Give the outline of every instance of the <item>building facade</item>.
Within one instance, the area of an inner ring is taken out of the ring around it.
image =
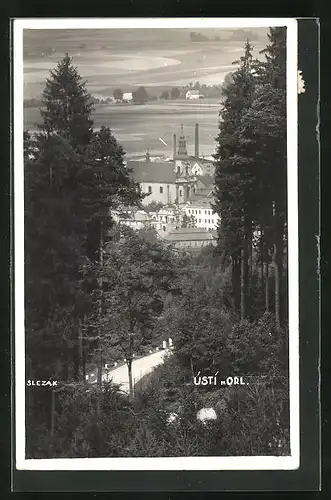
[[[177,149],[177,142],[176,135],[174,135],[173,150],[173,157],[172,161],[152,161],[149,153],[146,153],[144,161],[129,161],[128,166],[132,173],[134,180],[140,184],[143,193],[147,195],[142,202],[145,206],[153,202],[161,203],[164,205],[170,205],[172,204],[185,205],[198,190],[212,184],[214,172],[214,166],[211,160],[204,159],[199,157],[199,128],[197,123],[195,126],[195,153],[193,156],[188,154],[186,140],[182,124]]]
[[[133,98],[133,93],[131,92],[124,92],[122,98],[122,102],[132,102]]]
[[[215,238],[213,234],[205,229],[201,228],[175,228],[174,230],[170,231],[165,235],[162,231],[158,231],[159,238],[171,244],[178,250],[187,251],[199,251],[203,247],[216,244]]]
[[[202,94],[200,94],[199,90],[188,90],[186,93],[185,98],[191,100],[200,99],[204,98],[204,95]]]
[[[214,212],[210,202],[213,201],[209,198],[205,198],[203,199],[194,201],[190,201],[185,205],[184,210],[185,214],[189,217],[194,217],[195,221],[195,226],[198,228],[204,228],[208,230],[213,230],[217,229],[220,218],[218,214]]]

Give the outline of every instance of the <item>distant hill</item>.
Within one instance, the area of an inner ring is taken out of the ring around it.
[[[190,32],[190,37],[191,41],[196,42],[200,42],[209,41],[209,38],[207,36],[200,34],[202,33],[194,32]]]
[[[237,41],[245,41],[248,39],[251,41],[255,41],[259,40],[259,36],[251,30],[245,29],[237,29],[233,31],[233,33],[231,39]]]

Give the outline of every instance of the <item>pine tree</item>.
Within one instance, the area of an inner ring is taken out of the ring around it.
[[[74,346],[75,311],[79,293],[79,267],[83,261],[82,237],[79,231],[80,223],[79,213],[73,188],[79,164],[77,156],[68,142],[58,136],[39,139],[39,156],[25,162],[25,203],[26,207],[25,220],[26,260],[26,329],[27,351],[32,363],[32,375],[42,377],[58,376],[66,379],[72,366]]]
[[[223,239],[222,246],[231,260],[233,290],[236,307],[241,310],[241,317],[245,316],[247,311],[249,246],[252,239],[252,184],[255,180],[253,151],[250,143],[244,140],[242,132],[242,120],[253,99],[255,86],[255,77],[253,71],[252,47],[248,40],[245,45],[245,52],[238,62],[240,67],[232,74],[233,80],[224,91],[225,99],[223,106],[220,112],[219,134],[217,138],[217,150],[215,156],[215,209],[221,217],[222,222],[219,228],[219,238]]]
[[[286,236],[287,192],[286,174],[287,170],[286,143],[286,49],[285,28],[271,28],[269,35],[270,44],[262,51],[266,57],[266,61],[255,65],[257,82],[254,99],[244,119],[244,135],[246,140],[256,144],[256,157],[258,183],[255,187],[256,215],[256,224],[260,232],[260,256],[261,268],[265,262],[266,270],[265,282],[266,288],[266,309],[269,309],[269,261],[273,260],[275,290],[274,295],[275,300],[274,309],[278,326],[285,312],[280,300],[284,293],[284,288],[283,266]]]
[[[41,115],[43,119],[43,124],[42,128],[45,133],[50,134],[55,132],[61,135],[72,144],[73,147],[85,146],[92,137],[92,130],[93,122],[91,118],[91,113],[93,110],[93,106],[90,94],[86,91],[86,83],[79,74],[77,70],[72,63],[72,58],[67,54],[58,64],[56,69],[51,71],[51,76],[46,81],[46,85],[43,93]]]
[[[79,174],[77,190],[84,208],[84,217],[87,224],[86,249],[88,258],[93,261],[98,260],[100,253],[100,237],[106,242],[108,233],[113,223],[110,211],[121,206],[130,206],[139,205],[143,197],[139,184],[134,181],[130,175],[131,171],[126,167],[124,157],[124,150],[117,141],[109,128],[102,126],[100,131],[94,133],[86,150],[86,154],[83,158],[83,164]],[[101,226],[103,234],[101,236]]]

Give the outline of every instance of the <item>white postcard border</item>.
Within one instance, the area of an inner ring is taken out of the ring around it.
[[[297,57],[297,21],[293,18],[133,18],[92,19],[84,18],[52,19],[48,18],[30,19],[15,19],[13,23],[14,127],[14,286],[15,311],[14,315],[15,349],[15,437],[16,469],[21,470],[289,470],[298,469],[300,462],[299,390],[299,301],[298,246],[298,159],[297,146],[298,142],[297,81],[298,62]],[[291,455],[286,457],[273,456],[247,457],[211,457],[103,458],[25,459],[25,320],[24,297],[24,177],[23,142],[23,29],[78,29],[189,28],[248,28],[287,26],[287,146],[288,166],[287,170],[288,192],[288,262],[289,300],[289,374],[290,396],[290,441]]]

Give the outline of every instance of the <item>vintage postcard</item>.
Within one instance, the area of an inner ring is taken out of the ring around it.
[[[15,389],[15,454],[17,470],[163,470],[294,470],[300,466],[298,221],[297,100],[305,85],[298,75],[298,28],[296,19],[16,19],[13,28],[14,57]]]

